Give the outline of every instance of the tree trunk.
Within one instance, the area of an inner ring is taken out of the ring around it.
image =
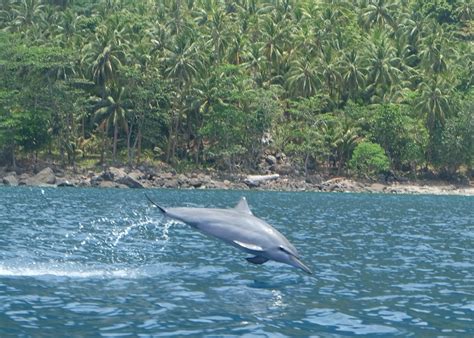
[[[11,147],[12,166],[13,170],[14,171],[16,172],[17,167],[16,163],[15,148],[15,144],[13,143]]]
[[[102,134],[102,145],[100,161],[100,165],[103,166],[105,162],[105,158],[106,144],[106,126]]]
[[[137,138],[137,143],[138,141],[137,148],[137,162],[136,160],[137,165],[139,165],[141,161],[141,154],[142,138],[141,127],[138,131]]]
[[[173,146],[172,145],[174,138],[175,130],[174,132],[175,118],[175,111],[173,108],[172,113],[171,122],[169,128],[169,132],[167,145],[166,158],[166,162],[169,163],[172,157],[172,154],[171,156]]]
[[[128,166],[131,167],[132,163],[132,154],[131,141],[132,129],[133,127],[131,126],[129,130],[128,128],[127,135],[127,158]]]
[[[305,177],[308,177],[308,170],[309,156],[311,155],[307,154],[306,153],[304,164]]]
[[[113,150],[113,163],[116,164],[116,152],[117,148],[118,132],[118,126],[119,125],[115,124],[114,129]]]

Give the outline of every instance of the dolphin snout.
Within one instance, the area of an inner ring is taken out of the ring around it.
[[[305,272],[309,274],[312,274],[311,268],[310,270],[298,257],[294,256],[290,256],[290,261],[292,266],[302,269]]]

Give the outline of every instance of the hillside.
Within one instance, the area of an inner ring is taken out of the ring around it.
[[[71,168],[87,168],[108,165],[168,164],[178,171],[209,168],[224,172],[279,173],[293,175],[345,175],[367,178],[381,176],[459,178],[471,177],[474,156],[473,59],[472,2],[457,0],[427,1],[416,0],[329,1],[217,1],[152,1],[110,0],[92,1],[25,0],[1,2],[0,7],[0,164],[14,171],[20,162],[32,164],[40,160]]]

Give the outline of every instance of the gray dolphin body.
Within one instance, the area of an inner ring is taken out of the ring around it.
[[[147,198],[167,216],[185,223],[205,234],[215,237],[254,256],[246,260],[254,264],[262,264],[270,260],[272,260],[290,265],[301,269],[311,275],[311,270],[301,261],[295,248],[284,236],[269,224],[253,215],[248,206],[245,197],[241,199],[235,208],[231,209],[203,208],[189,208],[185,207],[173,208],[164,208],[155,203],[147,195]]]

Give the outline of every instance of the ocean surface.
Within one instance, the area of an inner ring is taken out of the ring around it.
[[[353,335],[474,337],[474,198],[459,196],[305,193],[190,190],[148,190],[149,194],[164,206],[231,207],[244,195],[255,215],[266,220],[281,232],[296,246],[305,262],[315,273],[310,276],[295,268],[274,262],[258,266],[245,261],[246,254],[217,240],[202,235],[185,224],[163,218],[158,210],[147,202],[143,190],[1,187],[0,192],[0,337],[13,336],[215,336],[289,337],[312,336],[332,337]]]

